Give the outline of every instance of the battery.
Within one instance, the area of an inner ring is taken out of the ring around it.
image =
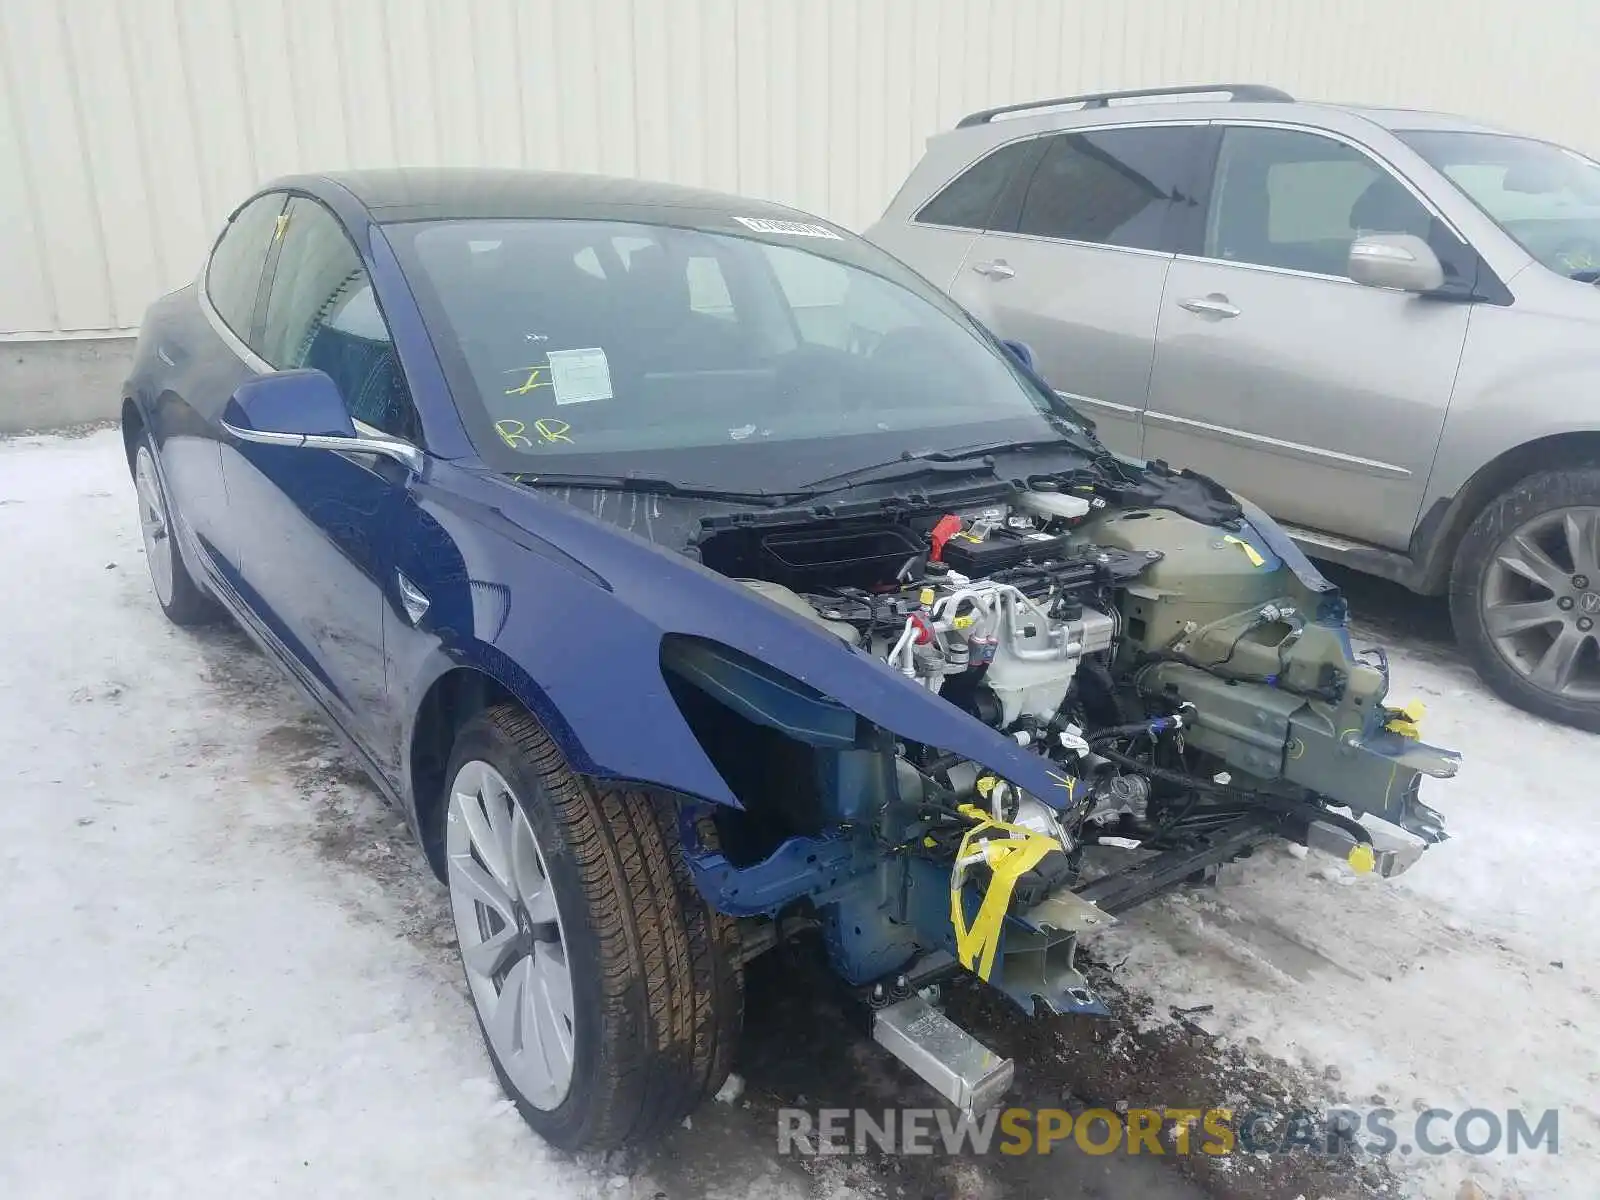
[[[994,533],[983,540],[975,542],[960,536],[952,537],[944,544],[942,558],[951,568],[971,578],[984,578],[997,571],[1029,561],[1039,561],[1063,557],[1066,553],[1071,535],[1047,536],[1034,535],[1014,536],[1004,533]]]

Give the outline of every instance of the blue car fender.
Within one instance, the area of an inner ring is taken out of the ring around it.
[[[663,640],[678,637],[766,667],[764,675],[793,680],[893,734],[972,759],[1050,803],[1063,804],[1070,798],[1049,764],[909,678],[741,585],[690,559],[537,491],[498,477],[458,471],[458,482],[427,507],[459,550],[470,589],[495,588],[504,598],[504,611],[491,614],[496,632],[475,623],[470,635],[443,638],[445,655],[493,675],[544,721],[574,769],[593,776],[636,781],[726,805],[739,804],[697,741],[668,688],[662,667]]]

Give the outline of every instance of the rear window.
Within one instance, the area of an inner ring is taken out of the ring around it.
[[[1015,171],[1028,156],[1033,143],[1019,140],[994,151],[969,168],[937,194],[914,218],[921,223],[979,230],[986,228]]]

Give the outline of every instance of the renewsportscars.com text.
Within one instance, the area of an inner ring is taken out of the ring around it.
[[[805,1155],[861,1155],[874,1152],[901,1155],[1026,1155],[1073,1149],[1088,1154],[1210,1155],[1281,1153],[1332,1155],[1554,1154],[1559,1152],[1559,1110],[1426,1109],[1416,1113],[1383,1108],[1280,1112],[1268,1109],[1188,1108],[1095,1108],[1077,1113],[1062,1109],[1012,1107],[969,1118],[947,1109],[778,1109],[778,1153]]]

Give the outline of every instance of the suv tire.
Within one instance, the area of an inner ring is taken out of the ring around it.
[[[1451,575],[1450,604],[1453,625],[1464,651],[1494,692],[1514,705],[1552,720],[1600,733],[1600,466],[1538,472],[1522,479],[1487,505],[1472,523],[1457,550]]]

